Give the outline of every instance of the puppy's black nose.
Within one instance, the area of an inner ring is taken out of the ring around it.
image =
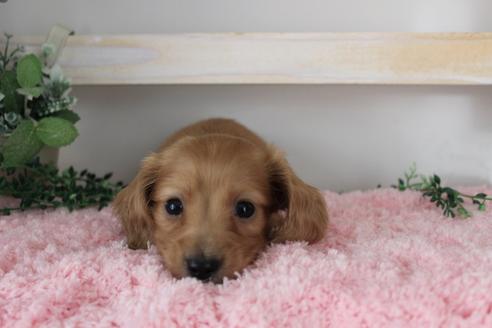
[[[214,273],[218,271],[222,263],[219,259],[213,258],[209,258],[202,256],[198,256],[196,257],[187,258],[186,261],[187,269],[190,275],[191,276],[196,278],[200,280],[206,280],[210,278]]]

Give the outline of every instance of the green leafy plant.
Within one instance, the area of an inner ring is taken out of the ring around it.
[[[0,135],[4,141],[0,149],[3,168],[13,168],[21,166],[34,158],[44,146],[59,148],[70,144],[77,138],[78,132],[74,124],[81,118],[72,109],[76,102],[75,98],[70,95],[71,89],[69,80],[64,77],[61,69],[57,64],[50,68],[46,65],[48,57],[54,52],[54,45],[44,44],[40,55],[32,54],[26,54],[20,56],[23,52],[23,48],[18,46],[9,51],[12,35],[5,35],[4,49],[0,53]]]
[[[30,209],[53,209],[63,207],[67,208],[71,211],[77,209],[96,206],[100,209],[108,205],[124,185],[120,182],[114,183],[110,181],[111,173],[99,177],[85,170],[78,172],[72,167],[61,171],[51,164],[42,164],[38,158],[16,169],[5,169],[5,176],[0,176],[0,195],[14,197],[20,200],[18,206],[12,207],[5,207],[0,210],[1,215],[9,215],[13,211],[22,211]]]
[[[68,145],[76,139],[78,134],[75,124],[80,118],[72,109],[76,102],[75,98],[70,95],[71,89],[69,80],[64,77],[61,68],[56,65],[48,67],[48,59],[55,50],[55,46],[51,44],[43,44],[40,55],[32,54],[24,54],[23,48],[19,46],[11,49],[11,35],[5,35],[4,47],[0,54],[0,196],[7,196],[15,198],[19,201],[17,206],[0,208],[0,214],[7,215],[14,211],[23,211],[29,209],[43,209],[67,207],[70,211],[95,205],[100,209],[108,205],[123,186],[121,182],[115,183],[110,181],[111,173],[100,177],[85,170],[78,172],[73,167],[60,171],[54,164],[41,164],[38,155],[41,149],[46,146],[57,148]]]
[[[474,195],[468,195],[450,187],[444,186],[441,185],[441,178],[437,175],[426,176],[417,174],[416,164],[413,164],[404,174],[404,178],[398,178],[398,185],[393,186],[401,191],[408,190],[415,190],[423,193],[423,196],[428,198],[439,207],[443,209],[443,214],[448,217],[456,217],[456,214],[463,218],[468,218],[471,216],[471,212],[464,207],[465,199],[470,199],[478,208],[478,210],[483,211],[486,209],[486,201],[492,201],[491,197],[484,193],[478,193]]]

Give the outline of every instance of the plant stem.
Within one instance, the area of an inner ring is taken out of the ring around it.
[[[463,197],[471,199],[476,199],[477,197],[472,195],[464,194],[458,191],[457,192],[458,194]],[[485,197],[483,198],[479,198],[485,200],[492,201],[492,197]]]
[[[8,215],[13,211],[22,211],[32,209],[51,209],[65,207],[70,211],[83,208],[95,206],[100,209],[108,205],[123,186],[122,182],[114,183],[109,180],[112,175],[108,174],[98,178],[95,174],[85,171],[79,172],[70,167],[64,171],[60,171],[51,164],[41,164],[38,159],[30,163],[26,164],[13,170],[4,170],[4,175],[0,177],[0,195],[9,196],[17,199],[21,202],[17,206],[2,208],[0,210],[4,215]]]
[[[404,175],[404,179],[398,179],[398,185],[394,186],[401,191],[407,190],[408,189],[418,191],[423,193],[423,196],[429,198],[431,202],[435,203],[437,207],[442,208],[444,215],[454,217],[456,216],[455,210],[457,211],[458,215],[466,218],[471,216],[471,212],[464,207],[464,198],[471,199],[474,205],[477,205],[480,211],[484,211],[486,208],[486,201],[492,201],[492,198],[484,193],[478,193],[474,195],[465,194],[446,186],[442,186],[440,177],[436,175],[428,176],[418,175],[416,171],[416,165],[412,164],[408,171]],[[417,179],[420,178],[420,182],[413,182],[413,180]]]

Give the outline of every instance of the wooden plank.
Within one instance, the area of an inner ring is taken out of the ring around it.
[[[105,36],[70,36],[59,62],[75,85],[166,84],[440,84],[473,85],[492,84],[492,33],[279,33],[230,33],[224,34],[109,35]],[[39,45],[44,39],[39,37],[20,37],[18,41],[34,46]]]

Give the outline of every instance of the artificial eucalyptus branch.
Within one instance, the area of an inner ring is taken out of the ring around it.
[[[404,179],[400,178],[398,180],[398,185],[393,187],[398,188],[401,192],[408,189],[422,192],[424,197],[430,198],[430,201],[436,204],[436,206],[443,209],[443,214],[448,217],[456,217],[456,212],[460,217],[467,218],[471,217],[471,212],[464,207],[464,198],[471,199],[473,204],[477,205],[479,211],[485,211],[486,207],[486,201],[492,201],[492,197],[490,197],[484,193],[478,193],[474,195],[465,194],[453,188],[441,185],[441,180],[438,175],[426,176],[417,174],[416,164],[412,164],[408,171],[404,173]]]
[[[122,182],[114,183],[110,181],[111,173],[99,177],[85,170],[78,172],[72,167],[61,171],[51,164],[43,164],[37,159],[18,168],[0,169],[0,195],[17,198],[21,201],[17,206],[0,208],[0,214],[9,215],[13,211],[24,211],[30,209],[53,209],[65,206],[70,211],[87,207],[96,206],[100,209],[108,205],[123,186]]]

